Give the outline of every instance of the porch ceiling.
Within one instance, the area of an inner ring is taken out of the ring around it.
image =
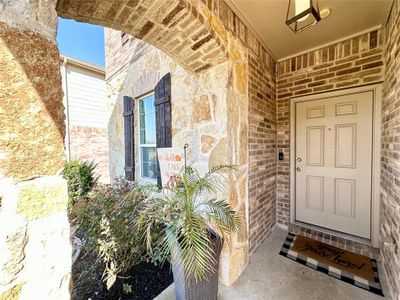
[[[289,0],[227,0],[228,4],[242,15],[265,43],[271,51],[275,58],[280,59],[345,37],[353,34],[385,23],[391,7],[392,0],[318,0],[320,10],[327,8],[331,9],[331,15],[315,26],[304,31],[298,34],[293,33],[285,23],[287,8]]]

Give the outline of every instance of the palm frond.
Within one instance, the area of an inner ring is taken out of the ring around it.
[[[210,270],[212,259],[212,253],[210,253],[210,241],[208,236],[206,224],[202,218],[194,214],[192,214],[186,218],[182,228],[178,235],[180,250],[177,254],[180,259],[182,266],[186,273],[191,275],[196,279],[205,279],[206,271]]]
[[[221,235],[237,230],[240,223],[236,213],[227,202],[218,199],[218,195],[224,194],[226,190],[225,181],[227,172],[234,170],[236,166],[220,165],[201,175],[195,168],[189,167],[182,169],[180,175],[182,179],[181,186],[155,193],[149,193],[149,200],[144,207],[142,215],[138,219],[136,225],[143,232],[143,236],[150,251],[152,246],[152,229],[162,226],[161,237],[156,244],[157,249],[165,254],[168,250],[174,259],[180,262],[174,267],[180,269],[178,273],[182,276],[198,279],[204,279],[208,271],[213,271],[213,252],[209,233],[210,227],[217,227]]]
[[[222,232],[222,233],[236,231],[240,225],[240,221],[235,211],[231,209],[229,204],[223,200],[218,200],[214,198],[208,198],[198,204],[198,211],[206,211],[206,215],[209,221],[215,223]]]

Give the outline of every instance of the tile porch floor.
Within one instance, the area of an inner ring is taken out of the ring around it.
[[[218,299],[221,300],[243,300],[247,299],[256,300],[266,299],[281,300],[317,300],[321,299],[326,300],[354,300],[358,299],[369,300],[391,299],[388,294],[385,280],[382,268],[379,268],[379,274],[385,296],[384,298],[341,281],[320,272],[311,269],[282,256],[278,255],[280,249],[286,237],[287,232],[280,229],[275,229],[271,235],[260,247],[257,251],[250,259],[250,263],[240,278],[229,288],[220,285]],[[175,300],[174,287],[172,285],[154,300]]]

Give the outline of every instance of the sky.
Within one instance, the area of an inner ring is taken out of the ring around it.
[[[104,55],[104,28],[100,26],[77,22],[73,20],[58,18],[58,24],[57,41],[61,54],[67,56],[90,63],[99,65],[104,67],[105,63]]]

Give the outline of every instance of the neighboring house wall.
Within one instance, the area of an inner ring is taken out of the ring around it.
[[[105,76],[104,71],[100,68],[86,64],[70,58],[64,58],[62,61],[62,67],[61,71],[63,80],[64,96],[64,101],[66,116],[66,144],[67,158],[88,161],[94,161],[97,165],[95,170],[96,174],[100,176],[100,181],[106,183],[110,182],[109,174],[108,155],[108,135],[107,128],[109,119],[108,114],[105,91]]]
[[[385,62],[386,66],[383,104],[382,107],[382,152],[381,180],[382,184],[381,197],[381,239],[394,242],[398,247],[381,247],[381,253],[390,288],[392,293],[393,299],[400,299],[400,126],[399,128],[400,120],[400,1],[396,0],[386,29],[387,43]]]

